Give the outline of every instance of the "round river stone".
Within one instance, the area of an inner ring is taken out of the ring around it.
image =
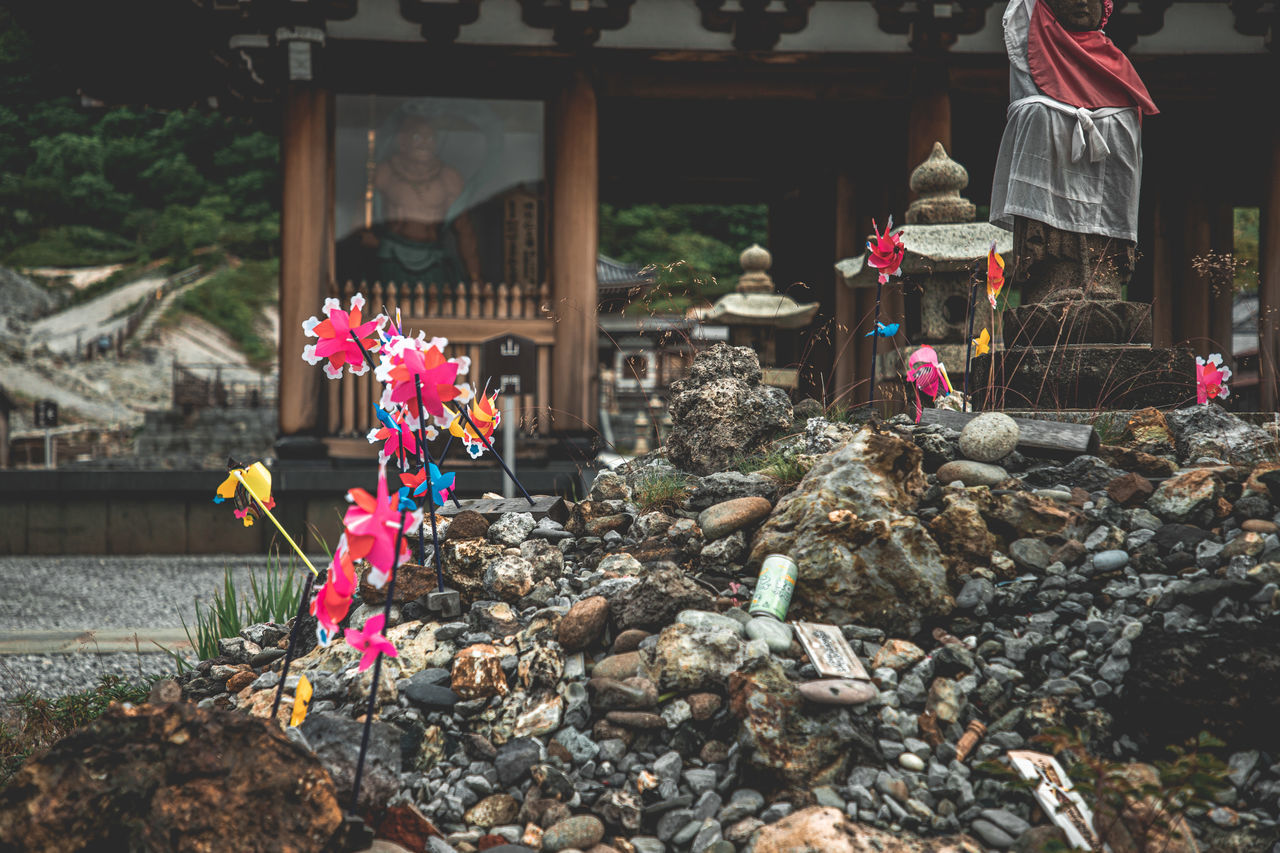
[[[1019,436],[1019,427],[1011,417],[999,412],[988,412],[977,416],[964,427],[959,438],[959,449],[966,458],[980,462],[993,463],[1002,459],[1015,449]]]

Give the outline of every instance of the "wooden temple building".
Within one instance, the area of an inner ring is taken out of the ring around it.
[[[283,178],[280,394],[281,452],[368,453],[371,381],[333,383],[301,360],[303,320],[317,313],[325,297],[363,290],[372,307],[400,307],[406,327],[445,337],[472,354],[490,337],[513,331],[537,343],[538,380],[521,401],[532,428],[548,434],[591,431],[598,419],[597,219],[600,203],[763,203],[769,206],[773,280],[799,301],[821,306],[801,339],[800,392],[831,398],[867,374],[872,293],[843,287],[832,264],[860,252],[873,219],[900,218],[908,203],[907,177],[939,140],[972,177],[966,193],[984,215],[1008,100],[1008,71],[1000,21],[1006,3],[983,0],[136,0],[43,0],[26,17],[59,34],[88,92],[104,99],[183,103],[206,98],[219,109],[271,111],[279,117]],[[1232,348],[1232,293],[1197,274],[1193,258],[1232,250],[1232,210],[1261,208],[1262,243],[1259,296],[1261,404],[1275,409],[1280,340],[1280,124],[1275,3],[1262,0],[1116,0],[1108,34],[1128,52],[1162,113],[1146,122],[1140,261],[1128,298],[1154,302],[1156,346],[1188,341],[1200,354]],[[396,225],[423,212],[446,224],[423,230]]]

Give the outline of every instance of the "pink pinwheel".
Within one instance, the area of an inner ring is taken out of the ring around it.
[[[355,570],[344,538],[340,539],[331,564],[327,580],[317,591],[311,603],[310,611],[318,621],[317,633],[321,645],[327,646],[336,632],[338,625],[346,616],[350,608],[355,589]]]
[[[382,314],[367,322],[362,322],[361,312],[366,302],[361,294],[357,293],[351,298],[349,311],[342,311],[339,300],[332,298],[326,299],[324,305],[325,321],[313,316],[302,324],[306,336],[319,338],[318,342],[304,347],[302,358],[313,366],[327,359],[324,371],[332,379],[341,378],[343,365],[355,376],[363,375],[368,369],[362,348],[371,351],[377,347],[377,340],[371,336],[388,321]],[[359,341],[352,337],[353,332]]]
[[[1207,358],[1196,357],[1197,403],[1206,404],[1213,399],[1222,399],[1227,397],[1229,393],[1226,383],[1231,377],[1231,369],[1222,365],[1222,355],[1214,353]]]
[[[874,239],[867,242],[868,259],[867,263],[880,271],[878,279],[880,284],[887,283],[890,276],[900,275],[905,253],[901,231],[891,235],[893,224],[891,216],[885,230],[881,234],[873,219]]]
[[[907,379],[914,384],[916,401],[916,422],[920,422],[922,415],[921,392],[934,399],[940,394],[949,393],[953,390],[944,366],[940,363],[936,351],[930,346],[922,344],[908,359],[908,368]]]
[[[383,405],[402,404],[415,421],[421,417],[418,406],[420,388],[422,407],[437,421],[447,422],[444,404],[467,394],[466,388],[456,385],[458,375],[469,370],[469,358],[446,359],[442,351],[448,342],[442,338],[434,338],[424,345],[421,340],[402,338],[388,346],[388,354],[376,372],[376,377],[387,386],[382,399]]]
[[[379,613],[367,619],[362,630],[357,630],[349,628],[345,630],[345,639],[348,645],[363,653],[358,669],[359,672],[364,672],[371,666],[381,653],[389,657],[397,657],[398,651],[382,632],[385,621],[385,614]]]
[[[418,525],[419,514],[415,512],[402,513],[398,508],[398,501],[393,501],[389,495],[385,468],[380,468],[376,497],[359,488],[349,490],[348,498],[353,504],[344,517],[348,548],[353,559],[365,559],[372,565],[367,580],[378,589],[382,587],[397,563],[409,557],[408,545],[399,534],[410,533]],[[395,552],[398,538],[400,543],[399,553]]]
[[[402,469],[407,471],[409,459],[417,456],[418,446],[415,434],[407,418],[397,419],[394,414],[388,414],[379,406],[374,409],[383,426],[371,429],[367,436],[369,443],[385,442],[379,452],[379,462],[384,465],[390,460],[400,457]]]

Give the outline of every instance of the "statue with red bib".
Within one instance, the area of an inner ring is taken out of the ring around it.
[[[1014,232],[1013,282],[1022,285],[1022,305],[1045,307],[1014,310],[1006,341],[1021,335],[1021,343],[1035,345],[1050,340],[1064,342],[1062,324],[1071,322],[1067,337],[1077,343],[1133,343],[1150,329],[1149,312],[1123,304],[1122,288],[1131,276],[1135,253],[1142,160],[1141,137],[1143,117],[1156,114],[1156,107],[1128,58],[1101,31],[1112,9],[1112,0],[1011,0],[1002,20],[1010,67],[1010,104],[997,162],[991,201],[990,222]]]

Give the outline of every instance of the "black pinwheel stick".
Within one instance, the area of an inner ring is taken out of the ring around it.
[[[478,428],[467,414],[464,405],[458,405],[457,410],[460,416],[498,461],[505,474],[514,482],[531,505],[536,504],[523,485],[510,470],[505,462],[495,449],[487,436]]]

